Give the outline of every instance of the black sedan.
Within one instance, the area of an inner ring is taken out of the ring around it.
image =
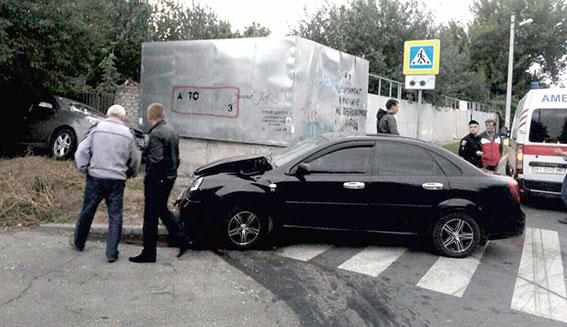
[[[491,240],[522,235],[525,224],[525,214],[521,211],[518,184],[509,177],[488,175],[455,155],[438,146],[415,139],[382,135],[353,137],[326,136],[305,140],[277,154],[232,158],[211,163],[196,170],[194,183],[177,200],[181,218],[193,227],[195,241],[208,241],[214,236],[228,245],[238,249],[248,249],[268,240],[280,228],[319,229],[337,231],[357,231],[424,236],[431,240],[436,251],[448,257],[465,257],[471,254],[477,246]]]

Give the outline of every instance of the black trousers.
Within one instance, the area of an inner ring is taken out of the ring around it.
[[[168,239],[173,240],[177,240],[179,233],[179,227],[177,222],[175,221],[174,216],[169,210],[167,204],[172,189],[175,182],[175,178],[169,179],[157,179],[146,176],[144,180],[144,193],[145,197],[143,231],[143,254],[155,257],[156,253],[158,230],[158,219],[161,219],[168,232]]]

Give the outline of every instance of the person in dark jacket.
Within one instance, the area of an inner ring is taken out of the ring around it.
[[[130,261],[138,263],[156,262],[156,254],[158,226],[158,217],[162,220],[168,231],[168,244],[178,246],[180,229],[172,214],[167,207],[169,197],[177,176],[177,170],[180,164],[178,135],[174,130],[165,120],[164,106],[158,103],[152,103],[147,110],[147,118],[150,125],[148,145],[143,154],[143,161],[146,166],[144,185],[144,194],[145,198],[143,232],[143,250],[137,257],[130,257]]]
[[[459,155],[472,164],[479,168],[482,168],[482,155],[483,155],[481,143],[481,139],[479,133],[480,128],[479,123],[475,120],[471,120],[469,123],[469,129],[470,133],[463,138],[460,143],[459,151]]]
[[[397,122],[395,116],[400,110],[399,102],[395,99],[391,99],[386,102],[387,113],[382,117],[378,123],[378,133],[388,134],[399,135],[398,127]]]

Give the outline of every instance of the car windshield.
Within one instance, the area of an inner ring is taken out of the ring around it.
[[[533,111],[529,137],[530,142],[539,143],[556,143],[567,144],[567,109],[538,109]]]
[[[325,136],[320,136],[316,138],[311,138],[302,140],[284,149],[277,152],[271,154],[271,159],[272,163],[278,167],[286,164],[292,161],[297,158],[306,154],[317,147],[329,141],[329,138]]]

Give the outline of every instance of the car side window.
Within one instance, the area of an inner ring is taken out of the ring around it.
[[[348,174],[365,174],[369,173],[370,169],[371,158],[373,157],[373,146],[367,145],[361,145],[340,149],[326,154],[309,162],[311,173],[332,173],[337,174],[341,173]]]
[[[462,170],[448,159],[440,155],[434,154],[434,156],[441,167],[446,176],[462,176],[463,174]]]
[[[379,154],[377,160],[378,170],[378,174],[382,176],[442,176],[444,175],[430,153],[426,150],[414,145],[397,142],[385,142],[378,143]]]

